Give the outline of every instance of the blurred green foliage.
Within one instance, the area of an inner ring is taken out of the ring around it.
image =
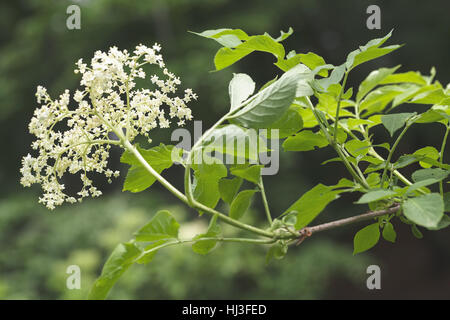
[[[73,90],[80,79],[73,73],[73,63],[80,58],[89,59],[95,50],[104,50],[113,45],[128,49],[139,43],[161,42],[169,69],[181,77],[184,87],[192,87],[199,95],[199,99],[192,107],[195,119],[202,119],[204,130],[228,108],[227,85],[234,71],[250,73],[259,86],[273,78],[277,70],[270,55],[257,54],[222,72],[210,74],[217,45],[186,32],[226,27],[244,29],[250,34],[260,34],[266,31],[273,35],[292,26],[296,33],[285,42],[286,47],[301,52],[315,51],[332,64],[341,63],[348,51],[395,27],[394,40],[408,45],[396,54],[363,67],[350,80],[350,86],[365,77],[372,68],[382,65],[390,67],[402,63],[404,70],[418,70],[425,74],[434,65],[443,84],[448,82],[450,35],[444,8],[447,1],[426,2],[401,0],[393,2],[363,1],[288,0],[282,1],[184,0],[134,1],[124,0],[23,0],[0,2],[0,133],[2,150],[0,175],[0,297],[10,299],[32,298],[41,299],[63,299],[84,298],[109,253],[117,243],[128,240],[137,228],[149,220],[158,209],[170,208],[180,221],[193,229],[205,227],[207,222],[173,204],[173,199],[156,186],[140,195],[118,193],[120,182],[102,188],[107,195],[84,203],[60,208],[51,213],[37,202],[37,189],[25,190],[18,183],[21,157],[30,151],[31,137],[25,129],[36,105],[34,95],[36,85],[43,84],[53,96],[67,88]],[[268,266],[264,265],[265,251],[255,247],[227,244],[205,257],[196,255],[188,248],[171,248],[160,252],[150,266],[133,266],[112,291],[111,298],[292,298],[346,297],[365,290],[365,269],[373,258],[351,256],[351,239],[355,230],[349,228],[306,241],[299,247],[291,248],[287,257]],[[408,292],[423,296],[435,289],[448,297],[444,279],[449,279],[450,256],[445,246],[449,238],[441,233],[434,235],[426,234],[421,243],[402,240],[411,236],[400,233],[396,252],[406,252],[420,256],[415,261],[421,268],[413,269],[400,254],[383,255],[375,251],[392,275],[390,279],[409,287],[395,287],[385,295]],[[267,178],[268,197],[274,212],[281,212],[300,195],[317,182],[336,183],[341,169],[338,164],[321,167],[319,163],[330,157],[330,151],[322,150],[313,154],[281,154],[282,169],[277,176]],[[357,199],[347,198],[333,205],[320,217],[320,221],[361,212],[364,208],[347,206]],[[379,3],[382,9],[382,31],[365,29],[366,6]],[[82,269],[82,290],[65,290],[66,268],[74,263]],[[442,133],[437,130],[411,133],[404,148],[413,150]],[[77,3],[81,8],[81,30],[67,30],[66,25],[66,7]],[[170,130],[161,130],[152,137],[156,143],[169,141]],[[178,186],[182,185],[181,171],[174,168],[167,175]],[[332,288],[336,281],[352,294],[338,293]],[[117,153],[111,166],[119,167]],[[348,289],[351,280],[358,289]]]
[[[15,299],[85,299],[106,258],[119,241],[127,241],[137,229],[148,221],[154,212],[163,207],[169,209],[182,221],[189,217],[181,206],[168,205],[157,200],[158,192],[151,199],[144,194],[136,195],[132,198],[122,194],[107,196],[100,200],[89,200],[77,206],[65,207],[54,214],[49,214],[46,209],[29,200],[29,195],[14,196],[0,203],[0,249],[3,253],[0,257],[1,272],[0,283],[0,298]],[[120,280],[109,297],[114,299],[190,299],[194,298],[211,299],[258,298],[267,299],[317,298],[324,295],[327,288],[324,284],[336,273],[353,283],[361,282],[365,275],[364,265],[368,265],[370,259],[363,257],[351,258],[351,248],[323,240],[308,243],[301,251],[289,256],[283,261],[277,261],[269,265],[265,265],[265,248],[234,244],[224,244],[205,257],[196,254],[188,247],[169,248],[158,253],[153,262],[147,266],[135,265]],[[81,270],[81,290],[66,289],[67,269],[70,265],[78,265]],[[189,236],[204,231],[207,226],[203,219],[182,223],[181,235]]]

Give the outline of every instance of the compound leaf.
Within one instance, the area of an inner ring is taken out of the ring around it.
[[[234,219],[240,219],[245,213],[249,207],[251,203],[251,199],[254,194],[257,190],[244,190],[237,194],[237,195],[232,202],[230,206],[229,216]]]
[[[353,253],[354,255],[368,250],[375,246],[378,242],[380,237],[379,223],[374,223],[365,227],[357,232],[354,238],[354,249]]]
[[[444,203],[443,199],[440,194],[434,193],[428,194],[406,200],[402,205],[403,211],[405,216],[411,221],[418,225],[423,226],[429,228],[437,227],[444,214]]]

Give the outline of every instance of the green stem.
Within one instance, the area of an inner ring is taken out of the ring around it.
[[[128,140],[124,140],[123,143],[124,147],[135,156],[142,166],[153,176],[167,189],[179,199],[183,202],[187,204],[188,203],[185,195],[182,193],[177,189],[168,181],[163,177],[151,166],[148,163],[143,157],[140,153]]]
[[[102,117],[98,112],[94,111],[94,112],[119,138],[124,148],[132,153],[150,174],[168,190],[180,200],[187,205],[202,211],[212,214],[217,214],[222,221],[234,226],[266,237],[273,238],[273,233],[263,230],[241,222],[229,217],[226,215],[204,205],[198,202],[193,199],[189,199],[156,171],[153,168],[143,157],[139,152],[126,138],[122,132],[118,130]],[[196,145],[200,144],[205,135],[210,133],[212,129],[218,126],[220,121],[224,121],[226,116],[225,116],[209,130],[205,134]],[[192,197],[191,188],[189,183],[189,195]],[[190,171],[189,162],[186,171]],[[189,152],[189,159],[191,155]],[[188,176],[190,183],[190,175],[189,178]]]
[[[357,172],[360,177],[366,182],[367,182],[364,175],[360,169],[359,166],[352,163],[351,164]],[[344,131],[354,139],[356,140],[360,140],[352,131],[347,128],[343,127],[342,127]],[[332,120],[330,121],[335,121],[335,118],[328,113],[326,113],[326,117],[327,116]],[[346,157],[350,155],[348,153],[344,146],[342,146],[342,148],[342,149],[345,154]]]
[[[402,174],[397,170],[392,170],[392,168],[388,168],[394,172],[392,173],[403,182],[406,186],[412,185],[412,182],[410,181]],[[378,159],[384,162],[385,160],[384,158],[377,153],[373,147],[369,148],[369,155],[373,156]],[[425,193],[422,189],[418,189],[420,192],[425,194],[426,192]]]
[[[276,239],[264,239],[242,238],[234,238],[212,237],[206,237],[199,239],[181,239],[164,243],[158,246],[152,248],[148,250],[144,251],[135,259],[133,263],[134,263],[147,254],[157,251],[163,248],[181,244],[192,243],[200,240],[205,241],[211,240],[215,241],[224,242],[243,243],[252,244],[271,244],[277,241]]]
[[[340,107],[342,96],[344,92],[346,83],[347,82],[348,72],[345,72],[344,78],[343,81],[340,92],[338,97],[335,121],[334,135],[333,138],[336,143],[337,137],[338,127],[339,117]]]
[[[201,211],[207,212],[208,213],[212,215],[217,214],[219,219],[233,226],[237,227],[241,229],[246,230],[259,235],[271,238],[275,237],[274,236],[273,232],[266,231],[256,227],[243,223],[215,210],[200,203],[195,200],[193,200],[193,207]]]
[[[260,176],[260,178],[259,187],[261,191],[262,199],[266,215],[268,221],[271,226],[272,224],[272,219],[268,203],[264,187],[262,176]]]
[[[188,203],[191,207],[195,203],[192,192],[191,170],[192,162],[192,157],[195,151],[210,135],[214,130],[226,120],[230,118],[233,114],[237,113],[240,109],[265,91],[267,88],[252,96],[248,99],[244,101],[238,106],[224,115],[211,127],[204,133],[194,145],[191,149],[188,155],[186,162],[184,178],[184,183],[185,193],[187,197]]]
[[[450,123],[448,123],[444,136],[441,147],[440,152],[440,156],[439,160],[441,164],[443,164],[444,154],[445,149],[449,132],[450,128]],[[444,192],[443,187],[443,183],[442,179],[439,183],[439,188],[441,196],[443,196]]]
[[[350,163],[356,171],[357,173],[363,181],[367,184],[366,178],[357,164]],[[345,127],[342,127],[344,131],[354,139],[356,140],[360,140],[352,131]],[[349,156],[348,152],[347,151],[343,145],[342,148],[342,149],[344,153],[345,157]],[[335,118],[328,113],[325,114],[332,120],[330,121],[335,121]]]
[[[365,177],[363,173],[359,167],[358,164],[350,163],[356,171],[356,172],[364,183],[364,184],[368,186],[368,184]],[[345,158],[350,157],[350,156],[349,152],[344,148],[346,147],[342,145],[338,145],[338,147],[342,149],[343,155],[344,153]]]
[[[413,184],[408,179],[397,170],[392,170],[392,168],[390,168],[390,169],[395,176],[401,180],[404,184],[408,186]],[[372,146],[370,146],[368,154],[384,162],[386,160],[381,156],[380,156]],[[361,130],[364,137],[367,141],[370,141],[368,131],[364,125],[360,125]],[[355,106],[355,114],[357,119],[360,119],[359,110],[359,104],[358,102]],[[423,194],[426,194],[427,192],[421,188],[417,190]]]
[[[388,157],[386,160],[386,164],[382,174],[382,176],[380,184],[381,188],[384,188],[384,184],[386,177],[387,171],[390,166],[390,164],[393,154],[397,147],[400,141],[406,132],[409,128],[410,125],[405,125],[405,127],[397,138],[388,155]]]
[[[204,205],[192,199],[192,202],[189,202],[186,196],[182,193],[156,171],[148,163],[142,156],[139,152],[128,140],[124,140],[123,143],[124,147],[134,155],[145,169],[152,175],[168,190],[180,200],[184,203],[194,208],[208,213],[213,215],[217,214],[219,219],[229,224],[244,230],[250,231],[250,232],[267,237],[273,237],[273,233],[252,226],[238,221],[226,215]]]
[[[192,162],[192,156],[194,152],[209,136],[212,132],[214,130],[222,123],[226,120],[230,113],[228,113],[221,118],[210,128],[204,133],[194,145],[188,155],[186,162],[184,179],[185,193],[187,197],[188,203],[191,207],[194,201],[192,191],[191,172],[190,173]]]
[[[329,134],[327,130],[321,122],[320,118],[317,116],[316,111],[309,97],[306,97],[306,101],[308,102],[308,105],[312,112],[315,117],[315,118],[318,123],[321,130],[327,139],[330,144],[335,150],[349,172],[356,181],[361,184],[364,188],[369,189],[369,186],[365,179],[361,178],[357,173],[349,162],[347,158],[343,153],[339,146]]]

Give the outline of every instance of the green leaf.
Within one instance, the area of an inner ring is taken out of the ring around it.
[[[276,75],[275,78],[272,79],[266,82],[259,90],[260,91],[264,90],[266,88],[274,83],[278,80],[278,75]]]
[[[342,144],[346,142],[348,136],[344,129],[339,128],[337,132],[337,136],[336,138],[338,143]]]
[[[370,174],[369,175],[366,180],[370,187],[372,187],[376,186],[380,184],[380,175],[378,173],[374,172]]]
[[[120,161],[127,164],[131,165],[131,167],[128,171],[123,187],[123,191],[139,192],[144,190],[151,186],[156,180],[156,178],[148,172],[145,168],[131,152],[125,151],[122,155]],[[143,149],[138,145],[136,147],[139,152],[146,161],[159,173],[171,167],[174,161],[181,159],[181,155],[182,149],[175,148],[174,146],[166,146],[163,144],[160,145],[147,150]]]
[[[448,193],[444,193],[443,197],[444,201],[444,211],[446,212],[450,212],[450,192],[446,192]]]
[[[441,121],[444,123],[448,123],[449,119],[450,121],[450,117],[449,115],[445,113],[445,111],[432,108],[421,114],[415,122],[416,123],[432,123]]]
[[[267,253],[266,258],[266,264],[267,264],[273,259],[281,260],[287,253],[288,249],[288,247],[286,244],[279,242],[277,242],[273,245],[272,245]]]
[[[432,230],[440,230],[446,228],[450,225],[450,217],[448,215],[444,215],[440,221],[439,222],[437,226],[438,227],[430,227],[427,229]]]
[[[261,165],[243,166],[239,166],[232,167],[230,170],[231,174],[236,175],[234,176],[240,177],[251,182],[258,185],[260,181],[261,169],[265,166]]]
[[[431,147],[427,147],[416,151],[418,153],[403,155],[395,162],[394,167],[396,169],[402,168],[407,166],[418,161],[422,167],[427,168],[434,166],[447,170],[450,170],[450,165],[444,164],[436,160],[439,156],[439,152],[435,148]]]
[[[351,99],[351,98],[353,95],[353,89],[351,86],[344,94],[343,92],[342,99],[348,100],[346,99]]]
[[[367,156],[367,155],[362,157],[358,160],[361,161],[363,161],[368,162],[374,165],[378,165],[384,163],[383,161],[379,159],[372,156]]]
[[[411,229],[411,230],[413,234],[417,239],[421,239],[423,238],[423,234],[421,232],[415,224],[412,224]]]
[[[383,47],[379,47],[391,37],[392,31],[383,38],[374,39],[368,42],[367,44],[352,52],[347,56],[346,65],[348,71],[363,63],[377,58],[387,54],[401,47],[400,45],[394,45]]]
[[[355,184],[354,182],[349,180],[345,178],[341,178],[336,185],[330,187],[334,188],[332,189],[341,188],[352,188],[356,185]]]
[[[318,184],[313,188],[305,193],[293,204],[283,213],[283,215],[295,211],[297,212],[297,221],[295,225],[295,229],[300,229],[306,226],[318,216],[329,203],[337,198],[337,195],[341,192],[338,190],[333,190],[333,187],[326,186],[322,184]]]
[[[354,255],[368,250],[375,246],[378,242],[380,237],[379,223],[374,223],[365,227],[357,232],[354,238],[354,249],[353,253]]]
[[[439,152],[436,148],[428,146],[423,148],[422,148],[413,153],[413,155],[420,156],[425,156],[434,160],[437,160],[439,157]],[[430,168],[432,165],[424,161],[420,161],[419,164],[424,168]]]
[[[330,114],[334,115],[336,113],[338,97],[341,86],[337,84],[329,85],[328,91],[323,93],[315,93],[319,100],[319,103],[316,105],[316,109],[319,109],[324,112]],[[340,114],[343,116],[350,116],[354,115],[349,111],[345,109],[348,107],[354,107],[354,102],[347,100],[341,100],[340,107]]]
[[[413,103],[417,96],[419,98],[432,92],[436,89],[436,85],[425,86],[421,86],[414,84],[403,84],[397,87],[402,88],[402,92],[395,97],[393,102],[392,107],[393,108],[397,106],[406,102]],[[428,104],[425,101],[424,104]],[[431,101],[430,104],[434,104]]]
[[[239,29],[219,29],[215,30],[207,30],[201,33],[191,32],[191,33],[207,38],[215,40],[223,46],[232,48],[237,46],[241,44],[243,40],[247,40],[249,37],[245,32]]]
[[[310,109],[301,108],[299,111],[300,115],[302,116],[303,124],[303,128],[313,128],[317,126],[318,124],[318,123],[314,115]]]
[[[152,241],[161,240],[174,239],[178,238],[179,225],[175,219],[168,210],[159,210],[156,214],[146,225],[136,232],[135,236],[137,241]]]
[[[300,58],[300,62],[302,63],[312,70],[316,69],[318,67],[326,64],[324,59],[320,56],[312,52],[308,52],[307,54],[299,54]],[[328,71],[324,69],[318,72],[318,76],[319,75],[326,77],[328,76]]]
[[[283,59],[285,55],[284,47],[268,35],[258,35],[249,37],[246,41],[234,47],[235,48],[225,47],[219,49],[214,58],[214,62],[217,70],[223,69],[233,64],[246,56],[254,51],[258,51],[267,52],[272,54],[279,60]]]
[[[367,116],[371,114],[383,111],[388,104],[398,95],[404,91],[404,88],[397,86],[384,86],[372,91],[361,101],[360,106],[360,111],[365,113],[364,116]]]
[[[280,32],[280,36],[275,39],[274,40],[278,42],[284,41],[286,39],[291,35],[292,35],[294,30],[292,29],[294,28],[290,27],[289,28],[287,32],[285,32],[281,30]],[[267,33],[264,34],[268,35]]]
[[[235,178],[229,179],[221,179],[219,182],[219,188],[220,196],[222,200],[230,204],[234,198],[242,184],[242,178],[236,177]]]
[[[278,131],[278,138],[280,139],[285,138],[299,131],[303,128],[303,120],[300,113],[301,107],[295,105],[291,105],[281,118],[270,125],[267,129],[267,138],[274,138],[274,133],[273,135],[272,130],[277,129]]]
[[[295,213],[291,213],[293,214],[288,214],[284,216],[283,215],[282,222],[285,224],[292,226],[294,226],[297,220]],[[277,229],[278,228],[273,228],[272,231]],[[282,227],[282,226],[283,225],[279,226]]]
[[[347,149],[349,153],[355,157],[366,155],[368,153],[370,145],[370,142],[366,141],[362,141],[354,139],[345,143],[345,148]]]
[[[244,101],[251,95],[252,95],[255,89],[255,82],[251,78],[251,77],[246,74],[242,73],[233,74],[233,78],[229,84],[229,94],[230,98],[231,106],[230,110],[233,111]]]
[[[391,68],[381,68],[377,70],[372,71],[362,83],[360,84],[356,99],[357,102],[360,102],[365,95],[378,85],[388,76],[395,72],[400,66],[401,65]]]
[[[381,190],[376,190],[370,191],[364,194],[356,203],[359,204],[363,204],[385,199],[397,194],[395,191],[380,189]]]
[[[380,84],[387,84],[406,83],[413,83],[421,85],[426,85],[427,83],[423,76],[418,72],[409,71],[411,72],[393,74],[386,76],[382,81],[381,79]]]
[[[342,64],[342,65],[335,67],[331,73],[331,75],[327,78],[316,80],[314,80],[315,85],[317,86],[320,91],[322,91],[326,92],[330,86],[334,84],[338,84],[342,79],[345,73],[345,64]]]
[[[431,228],[436,227],[443,216],[444,212],[444,203],[442,198],[439,194],[435,193],[431,193],[414,198],[411,198],[405,201],[402,205],[403,211],[405,216],[411,221],[418,225]]]
[[[351,68],[352,69],[361,64],[368,61],[372,60],[390,53],[391,52],[400,48],[402,46],[400,45],[390,45],[392,46],[388,46],[380,48],[370,48],[360,53],[355,56],[353,64]]]
[[[346,123],[349,129],[352,130],[356,130],[360,131],[359,126],[362,125],[366,125],[373,126],[377,124],[375,122],[370,120],[371,119],[354,119],[350,118],[348,119],[343,119],[343,121],[346,120]],[[381,120],[380,118],[380,122],[381,124]]]
[[[255,95],[253,99],[244,107],[228,117],[228,121],[250,128],[266,128],[281,118],[292,103],[297,94],[297,88],[299,81],[310,77],[310,71],[306,70],[304,66],[299,65],[293,68],[281,76],[279,80],[270,85]]]
[[[254,161],[258,161],[258,154],[268,151],[265,139],[256,132],[256,130],[243,128],[234,124],[230,124],[219,127],[212,131],[208,138],[203,142],[204,152],[211,152],[215,151],[238,158],[247,159]]]
[[[313,70],[317,68],[326,64],[323,58],[315,53],[309,52],[306,54],[295,54],[295,52],[291,52],[294,54],[292,56],[288,55],[286,60],[279,61],[275,64],[284,71],[287,71],[300,63],[306,65],[309,69]],[[327,69],[318,70],[317,74],[324,77],[328,77],[328,73]]]
[[[438,104],[442,102],[443,100],[447,98],[447,96],[442,88],[437,88],[434,90],[430,90],[416,95],[411,101],[411,103],[422,104]]]
[[[339,157],[336,157],[329,159],[322,162],[321,165],[325,165],[329,163],[336,162],[342,162],[342,159]],[[352,163],[356,163],[356,162],[355,158],[351,157],[348,157],[348,160]]]
[[[402,195],[411,193],[416,190],[420,188],[426,187],[426,186],[434,184],[438,182],[439,182],[439,180],[433,179],[427,179],[414,183],[399,190],[397,190],[398,193]]]
[[[317,133],[312,133],[314,132],[308,130],[304,130],[294,136],[290,136],[283,142],[282,146],[285,151],[306,151],[313,150],[317,147],[322,148],[328,145],[328,140],[323,136]]]
[[[409,119],[415,115],[417,114],[415,113],[397,113],[395,114],[391,114],[383,115],[381,118],[382,123],[384,127],[388,130],[391,136],[392,137],[396,131],[404,126]]]
[[[232,202],[230,206],[229,216],[234,219],[240,219],[245,213],[249,207],[251,203],[251,199],[256,190],[244,190],[237,194],[237,195]]]
[[[137,263],[142,264],[147,264],[152,261],[159,249],[159,247],[167,242],[167,240],[161,240],[154,242],[146,246],[143,251],[139,258],[136,261]]]
[[[395,243],[397,234],[396,233],[392,224],[392,223],[389,222],[385,224],[385,225],[382,232],[382,235],[384,239],[390,242]]]
[[[121,243],[115,248],[103,267],[101,275],[95,282],[88,295],[88,299],[93,300],[98,300],[106,298],[110,290],[123,273],[133,264],[135,259],[141,254],[141,250],[133,243]]]
[[[373,115],[367,118],[369,119],[366,119],[372,122],[372,124],[368,124],[368,128],[371,128],[377,125],[381,124],[381,116],[383,115],[376,114],[378,115]]]
[[[213,208],[216,206],[220,198],[219,186],[219,180],[222,178],[227,176],[227,170],[225,166],[221,163],[215,163],[209,164],[203,161],[199,164],[193,165],[195,179],[193,185],[194,190],[193,195],[196,200],[206,206]]]
[[[377,144],[372,146],[374,147],[383,148],[388,151],[392,150],[391,149],[390,144],[386,142],[387,143]]]
[[[412,174],[412,180],[416,182],[428,179],[432,179],[436,180],[436,182],[443,180],[449,175],[449,171],[438,168],[429,168],[427,169],[420,169],[416,171]]]
[[[394,164],[394,169],[397,169],[405,167],[409,165],[418,161],[418,156],[410,155],[403,155],[398,158],[398,159]],[[383,162],[380,166],[380,168],[378,169],[384,168],[385,162]]]
[[[217,240],[210,239],[206,240],[202,240],[202,238],[216,238],[220,234],[221,230],[220,226],[217,223],[217,215],[214,215],[211,219],[207,232],[196,236],[193,240],[197,240],[192,246],[192,250],[196,253],[203,255],[207,254],[214,249],[217,243]]]

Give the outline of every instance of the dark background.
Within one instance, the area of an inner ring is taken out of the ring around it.
[[[73,72],[74,64],[81,56],[88,62],[95,50],[106,50],[111,46],[130,49],[140,43],[151,45],[156,41],[162,44],[164,57],[169,69],[182,78],[183,86],[193,88],[199,95],[198,101],[190,105],[196,120],[202,119],[204,129],[214,123],[228,108],[227,86],[233,72],[248,72],[259,86],[279,73],[270,54],[255,53],[225,71],[211,73],[214,55],[219,46],[213,41],[198,37],[187,32],[221,28],[240,28],[251,34],[270,33],[273,37],[292,26],[295,32],[284,44],[286,49],[304,53],[312,51],[324,57],[328,63],[341,64],[349,52],[373,38],[381,36],[395,29],[389,44],[406,43],[404,47],[390,55],[363,65],[351,74],[348,85],[355,87],[374,67],[402,65],[401,71],[418,70],[427,75],[433,65],[438,69],[437,78],[444,86],[448,83],[450,34],[448,19],[448,1],[339,1],[289,0],[277,1],[179,0],[155,1],[105,0],[63,1],[22,0],[0,2],[0,135],[1,139],[0,194],[0,297],[6,299],[63,299],[84,298],[109,253],[117,243],[128,240],[137,228],[149,220],[158,209],[168,208],[183,222],[185,233],[197,232],[206,226],[207,220],[184,208],[157,184],[139,195],[120,192],[124,175],[110,186],[103,186],[104,196],[75,205],[66,205],[51,212],[38,203],[39,187],[24,190],[19,183],[20,158],[30,152],[31,135],[26,130],[36,104],[34,94],[37,85],[44,85],[54,97],[65,89],[75,90],[79,79]],[[315,237],[290,250],[284,260],[265,265],[265,249],[238,245],[223,245],[206,257],[194,255],[188,247],[170,249],[160,252],[149,266],[133,266],[111,292],[111,298],[126,299],[188,298],[192,299],[269,298],[275,299],[346,298],[407,298],[450,299],[450,261],[448,229],[435,232],[423,231],[424,239],[415,239],[407,226],[395,223],[398,236],[396,245],[382,241],[368,253],[352,256],[352,238],[361,226],[350,226]],[[272,211],[280,213],[308,189],[318,183],[333,184],[346,173],[340,164],[318,165],[323,161],[334,156],[330,149],[314,152],[281,154],[281,170],[277,176],[266,177],[265,182]],[[439,146],[443,131],[439,126],[419,126],[408,133],[397,153],[410,153],[426,145]],[[352,205],[358,195],[343,197],[328,207],[315,222],[326,221],[366,211],[367,207]],[[382,290],[371,291],[366,288],[366,267],[377,263],[382,269]],[[82,290],[66,290],[66,268],[74,263],[82,269]],[[366,7],[377,3],[381,8],[382,30],[366,29]],[[66,9],[71,3],[81,6],[81,30],[68,30]],[[166,177],[177,186],[182,186],[181,169],[173,168]],[[170,129],[153,132],[154,140],[169,143]],[[112,165],[125,171],[126,167],[117,163],[120,154],[117,150]],[[261,205],[255,201],[254,214],[261,212]],[[380,131],[381,138],[388,139],[386,132]]]

